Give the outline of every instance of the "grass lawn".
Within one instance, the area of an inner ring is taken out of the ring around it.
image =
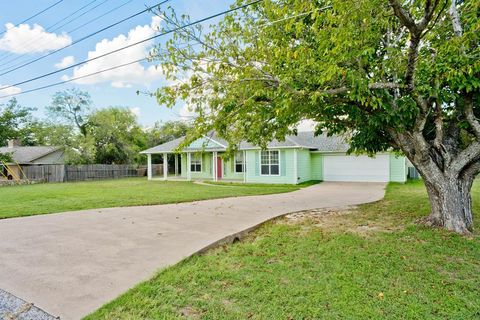
[[[425,190],[421,182],[410,182],[406,184],[390,184],[384,200],[355,209],[319,214],[312,213],[279,220],[265,225],[243,241],[210,251],[206,254],[189,258],[179,264],[161,271],[152,279],[137,286],[91,315],[86,319],[173,319],[177,318],[208,319],[480,319],[480,234],[464,237],[443,231],[415,225],[413,221],[427,213],[429,209]],[[480,182],[474,186],[474,212],[480,213]]]
[[[68,183],[25,185],[0,188],[0,197],[1,201],[0,212],[0,218],[7,218],[86,209],[112,207],[174,203],[226,197],[265,194],[279,193],[297,190],[302,186],[282,185],[252,185],[237,185],[228,187],[199,185],[191,182],[155,181],[148,181],[144,178],[130,178],[126,179]]]

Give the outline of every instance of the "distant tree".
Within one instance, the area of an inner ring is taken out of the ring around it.
[[[82,91],[75,88],[57,92],[53,96],[52,101],[50,106],[47,106],[47,111],[55,118],[64,120],[68,124],[77,128],[84,137],[87,133],[87,120],[92,108],[92,101],[88,92]]]
[[[87,131],[87,137],[92,140],[93,145],[95,149],[95,159],[96,163],[113,164],[125,164],[137,162],[141,161],[140,151],[146,148],[146,138],[145,134],[140,126],[137,122],[136,116],[130,111],[124,108],[116,107],[110,107],[110,108],[99,110],[89,116],[89,125]]]
[[[6,145],[9,139],[19,139],[23,141],[28,143],[29,129],[28,125],[32,119],[31,112],[35,109],[20,106],[14,97],[5,104],[0,105],[0,146]]]
[[[147,147],[152,147],[175,139],[186,135],[188,130],[191,129],[191,125],[183,121],[168,121],[166,122],[156,122],[152,128],[146,130],[147,140]]]

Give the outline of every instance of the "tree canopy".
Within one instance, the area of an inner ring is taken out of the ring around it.
[[[213,129],[234,145],[242,139],[264,146],[273,138],[283,140],[286,134],[295,132],[294,126],[303,118],[317,121],[316,133],[343,134],[350,143],[352,152],[366,152],[372,155],[378,151],[393,150],[404,153],[423,175],[432,205],[432,214],[425,222],[464,233],[473,228],[470,193],[473,180],[480,170],[480,94],[480,68],[479,21],[480,3],[473,1],[456,2],[436,0],[419,1],[385,0],[262,0],[227,15],[222,21],[205,29],[198,25],[178,30],[164,48],[158,48],[156,58],[173,84],[158,89],[155,94],[159,103],[172,107],[181,99],[196,112],[195,128],[186,143]],[[170,28],[187,24],[189,17],[178,17],[173,10],[161,13]],[[235,5],[243,5],[248,1],[239,0]]]

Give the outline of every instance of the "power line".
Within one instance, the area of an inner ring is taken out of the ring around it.
[[[0,88],[0,91],[16,86],[31,82],[51,75],[56,74],[87,63],[110,55],[132,47],[160,37],[186,28],[212,19],[244,8],[253,5],[264,0],[255,0],[255,1],[233,8],[229,9],[213,15],[206,17],[176,28],[168,30],[159,34],[139,41],[134,43],[111,51],[93,58],[89,59],[83,61],[61,69],[39,76],[26,80],[10,85],[6,87]]]
[[[0,96],[0,99],[19,95],[33,92],[60,85],[85,78],[102,73],[120,68],[147,60],[147,58],[143,58],[137,60],[119,65],[101,70],[96,72],[81,76],[58,82],[43,86],[31,89],[14,94],[4,95],[5,96]]]
[[[67,34],[71,34],[92,23],[119,9],[132,2],[134,0],[128,0],[123,3],[92,19],[86,22],[85,22],[78,26],[66,32]],[[24,61],[17,64],[13,66],[10,66],[3,68],[0,69],[0,73],[11,68],[18,66],[23,63],[27,62],[29,60],[24,60]],[[13,61],[13,59],[3,64],[5,65]],[[104,2],[109,1],[110,0],[107,0]],[[100,5],[104,3],[103,1]],[[96,7],[92,8],[93,9]],[[26,54],[22,55],[23,56]]]
[[[37,13],[16,24],[15,27],[17,27],[22,24],[29,21],[34,18],[38,16],[52,8],[64,1],[65,0],[60,0],[55,3],[51,5]],[[6,30],[4,30],[4,31],[0,33],[0,35],[2,35],[8,31]]]
[[[1,76],[5,75],[22,68],[45,58],[58,52],[74,45],[91,37],[111,28],[126,21],[131,19],[148,11],[158,6],[170,1],[171,0],[165,0],[157,4],[149,7],[143,10],[121,20],[101,29],[79,39],[75,41],[70,44],[37,58],[30,61],[19,66],[13,68],[7,71],[0,73],[0,77]]]
[[[96,17],[91,20],[76,27],[75,28],[68,31],[67,30],[67,34],[71,34],[80,29],[94,22],[115,11],[132,2],[134,0],[127,0],[127,1],[116,7],[115,7],[108,11]]]
[[[99,0],[93,0],[88,3],[51,25],[45,28],[45,30],[52,33],[58,30],[81,17],[109,0],[105,0],[101,3],[89,9],[78,16],[71,19],[65,23],[56,28],[52,30],[52,28],[72,17],[76,14],[89,6]],[[29,53],[24,53],[14,58],[9,60],[1,65],[6,65],[19,59],[23,57]],[[8,53],[0,56],[0,61],[3,61],[14,53]],[[40,42],[36,39],[27,45],[32,48],[32,44],[36,44]],[[23,43],[23,48],[26,48],[26,43]],[[2,69],[3,70],[9,67]]]
[[[164,32],[155,36],[145,39],[141,41],[107,53],[97,57],[76,64],[50,73],[46,75],[41,76],[25,81],[5,87],[1,88],[0,87],[0,91],[9,88],[22,84],[36,80],[56,73],[61,72],[97,59],[111,54],[153,39],[187,28],[196,24],[204,22],[229,13],[239,10],[263,1],[264,0],[255,0],[255,1],[233,8],[224,11],[201,19],[195,21],[187,24]],[[5,98],[18,95],[36,91],[70,82],[73,81],[119,68],[133,64],[141,61],[148,60],[148,58],[143,58],[131,62],[116,66],[79,77],[69,79],[64,81],[58,82],[44,86],[35,88],[18,93],[14,94],[10,94],[2,96],[0,98]]]

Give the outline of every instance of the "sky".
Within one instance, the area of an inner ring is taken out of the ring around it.
[[[16,1],[1,1],[0,20],[0,74],[14,67],[59,49],[81,38],[157,3],[162,0],[64,0],[57,5],[20,26],[20,22],[50,6],[60,0],[18,0]],[[136,93],[155,90],[166,83],[161,71],[155,68],[155,63],[142,62],[108,72],[73,82],[35,92],[18,95],[17,99],[22,106],[38,108],[34,116],[45,119],[45,107],[50,104],[52,95],[56,92],[74,87],[90,93],[96,109],[112,106],[121,106],[129,109],[137,115],[140,123],[147,128],[157,121],[179,120],[186,111],[181,103],[173,109],[160,106],[153,97]],[[162,23],[160,18],[147,12],[36,62],[7,74],[0,76],[0,88],[57,70],[155,35],[157,26]],[[161,45],[168,38],[160,37],[155,40],[85,64],[30,83],[0,90],[0,96],[24,91],[144,58],[154,45]],[[161,7],[172,6],[178,14],[189,14],[193,21],[223,11],[232,4],[234,0],[171,0]],[[123,6],[103,17],[81,28],[80,26],[121,5]],[[9,98],[2,98],[0,103],[6,103]],[[218,19],[203,24],[215,23]]]

